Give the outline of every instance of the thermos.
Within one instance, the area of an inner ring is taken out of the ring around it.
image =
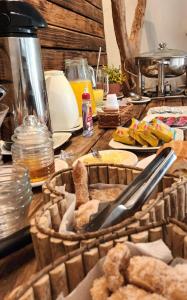
[[[1,133],[1,137],[6,143],[7,149],[11,142],[11,137],[16,127],[22,124],[23,120],[26,115],[35,115],[41,122],[46,124],[50,130],[50,120],[46,90],[43,70],[42,68],[40,42],[37,36],[37,29],[46,27],[47,25],[44,19],[38,11],[31,4],[21,1],[10,1],[0,1],[0,80],[1,94],[4,89],[6,94],[2,102],[9,106],[9,111],[3,123]]]

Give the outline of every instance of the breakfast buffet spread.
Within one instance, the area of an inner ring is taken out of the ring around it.
[[[39,295],[39,299],[47,299],[44,292],[49,289],[49,294],[52,299],[76,299],[82,296],[84,300],[117,299],[164,299],[177,300],[185,299],[186,287],[187,228],[185,222],[187,197],[186,188],[186,149],[185,130],[176,126],[170,126],[162,119],[155,117],[147,120],[148,114],[139,119],[133,117],[126,127],[118,126],[114,129],[103,131],[104,134],[91,152],[85,155],[72,155],[71,168],[58,171],[50,176],[49,180],[43,185],[43,195],[44,203],[31,220],[31,232],[37,264],[41,269],[41,273],[36,274],[29,283],[24,284],[10,294],[10,299],[20,299],[28,294]],[[107,145],[111,145],[111,137],[114,142],[127,146],[134,147],[129,151],[117,149],[105,150]],[[123,202],[128,212],[125,217],[115,219],[111,209],[118,214]],[[133,150],[141,148],[143,171],[136,166],[140,157],[138,150]],[[159,179],[146,199],[146,195],[160,173],[164,174]],[[72,138],[77,149],[78,135]],[[150,155],[147,149],[151,149],[156,154]],[[56,278],[61,278],[60,284],[56,283]],[[74,274],[75,267],[80,275]],[[51,279],[45,282],[46,275]],[[67,163],[69,157],[67,148]],[[49,267],[43,268],[53,262]],[[143,196],[145,201],[140,201]]]

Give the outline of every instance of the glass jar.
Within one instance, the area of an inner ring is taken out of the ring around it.
[[[27,223],[27,217],[29,205],[32,199],[32,193],[31,188],[28,171],[24,166],[14,165],[4,165],[0,167],[0,239],[6,237],[19,230],[23,228]]]
[[[40,123],[35,116],[30,115],[25,117],[23,121],[23,124],[15,129],[14,134],[12,138],[13,142],[12,149],[12,156],[13,162],[24,165],[28,168],[30,176],[31,182],[34,183],[44,181],[55,171],[54,160],[53,143],[50,132],[48,130],[45,124]]]

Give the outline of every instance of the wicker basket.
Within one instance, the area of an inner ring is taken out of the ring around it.
[[[116,243],[128,240],[135,242],[146,242],[161,239],[165,242],[172,251],[174,257],[180,257],[187,258],[187,225],[176,220],[177,219],[168,218],[168,219],[140,227],[123,229],[119,232],[114,232],[95,240],[92,244],[84,245],[84,247],[77,249],[64,256],[57,259],[54,263],[47,266],[33,277],[32,277],[30,281],[14,290],[8,297],[9,300],[49,300],[47,299],[55,300],[62,291],[65,296],[71,292],[85,276],[101,257],[105,256],[109,249],[111,249]]]
[[[39,267],[42,268],[59,257],[69,252],[93,241],[93,239],[98,238],[116,231],[120,232],[120,230],[130,224],[135,223],[135,225],[144,225],[152,221],[160,220],[171,215],[172,216],[182,220],[183,216],[169,211],[171,187],[172,184],[175,184],[174,192],[176,196],[180,193],[179,188],[176,182],[178,178],[170,176],[164,176],[162,180],[151,195],[149,203],[144,206],[139,216],[138,214],[114,226],[94,232],[88,233],[63,234],[58,232],[60,223],[65,212],[64,203],[64,194],[56,191],[55,186],[65,184],[68,192],[73,192],[74,188],[71,169],[69,169],[55,173],[43,188],[44,198],[46,202],[42,209],[40,209],[31,221],[31,233],[37,262]],[[128,184],[141,172],[140,169],[127,167],[122,165],[121,166],[101,164],[103,165],[91,165],[87,167],[88,171],[89,183],[95,183],[100,182],[105,183]],[[174,203],[175,208],[183,204]],[[187,187],[183,181],[182,188]]]
[[[131,120],[134,115],[134,109],[133,111],[134,105],[132,104],[128,104],[128,105],[120,108],[119,112],[109,112],[111,111],[105,112],[104,111],[102,112],[98,111],[97,115],[98,117],[98,124],[99,128],[116,128],[116,127],[125,125],[129,120]]]

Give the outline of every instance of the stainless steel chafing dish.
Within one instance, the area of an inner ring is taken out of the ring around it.
[[[187,52],[180,50],[172,49],[168,49],[166,43],[160,43],[159,48],[155,51],[148,53],[144,53],[139,56],[135,58],[138,66],[139,73],[140,77],[143,75],[149,78],[158,78],[158,96],[164,95],[164,79],[169,78],[176,77],[182,75],[186,72],[187,58]]]

